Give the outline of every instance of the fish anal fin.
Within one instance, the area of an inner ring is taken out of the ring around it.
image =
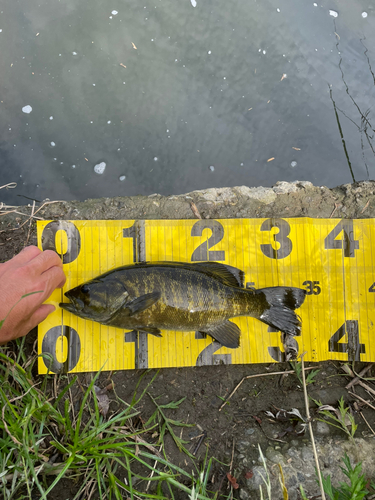
[[[227,320],[222,323],[200,331],[208,334],[224,346],[230,348],[238,348],[240,344],[240,339],[241,331],[239,327],[235,324]]]
[[[195,263],[190,265],[200,271],[208,273],[213,275],[224,284],[229,286],[242,287],[244,286],[244,272],[237,268],[225,264],[214,262],[204,262],[200,263]]]
[[[137,314],[147,309],[153,305],[159,300],[161,296],[160,292],[153,292],[151,293],[145,294],[141,296],[126,304],[126,309],[128,309],[130,316]]]

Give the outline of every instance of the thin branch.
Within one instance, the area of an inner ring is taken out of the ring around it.
[[[321,492],[321,496],[322,500],[326,499],[322,481],[322,478],[319,463],[317,451],[316,449],[311,420],[311,416],[310,416],[308,399],[306,383],[305,377],[304,356],[306,354],[306,350],[301,356],[302,372],[303,388],[305,404],[307,418],[310,434],[313,450],[316,468]]]

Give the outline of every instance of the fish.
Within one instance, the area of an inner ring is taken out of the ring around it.
[[[233,349],[239,347],[241,334],[240,328],[228,319],[243,316],[253,317],[282,332],[294,336],[301,336],[301,321],[294,311],[304,303],[306,291],[300,288],[279,286],[260,289],[244,289],[244,272],[234,267],[216,262],[183,263],[183,262],[146,262],[118,267],[77,286],[66,292],[65,297],[70,300],[59,304],[61,308],[82,318],[126,330],[137,330],[161,337],[161,330],[195,331],[207,334],[224,346]]]

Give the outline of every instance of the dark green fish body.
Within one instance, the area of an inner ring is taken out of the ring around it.
[[[194,264],[169,262],[144,263],[117,268],[102,275],[65,293],[71,304],[59,304],[65,309],[81,317],[93,320],[103,324],[129,330],[139,330],[160,336],[160,330],[200,331],[209,334],[227,347],[239,347],[240,329],[227,319],[239,316],[252,316],[283,331],[292,335],[300,335],[300,323],[293,310],[301,305],[305,296],[305,291],[297,288],[279,287],[266,288],[262,290],[247,290],[241,287],[243,280],[243,272],[235,268],[221,264],[208,262]]]

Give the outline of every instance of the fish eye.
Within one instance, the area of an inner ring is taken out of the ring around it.
[[[86,284],[84,284],[81,288],[82,293],[88,293],[90,289],[88,285]]]

